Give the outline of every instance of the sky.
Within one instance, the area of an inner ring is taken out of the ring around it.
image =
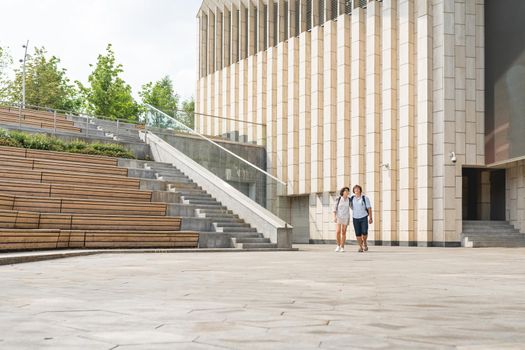
[[[33,52],[35,46],[40,47],[44,46],[50,55],[57,56],[61,61],[60,67],[67,69],[67,75],[72,81],[77,80],[87,84],[87,79],[93,68],[88,64],[96,64],[97,56],[104,53],[108,43],[112,43],[117,62],[123,65],[124,72],[121,77],[132,87],[134,96],[138,97],[141,86],[147,82],[160,80],[164,75],[169,75],[174,83],[174,90],[183,98],[195,97],[197,31],[196,15],[202,0],[4,0],[0,0],[0,47],[7,48],[16,63],[24,56],[23,44],[29,39],[29,51]]]

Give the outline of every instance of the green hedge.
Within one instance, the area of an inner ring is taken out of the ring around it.
[[[54,137],[41,134],[30,134],[18,131],[8,131],[0,128],[0,146],[8,146],[44,150],[95,155],[135,159],[134,155],[119,144],[93,143],[88,143],[78,140],[67,142]]]

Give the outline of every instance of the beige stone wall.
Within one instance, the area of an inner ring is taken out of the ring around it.
[[[267,126],[265,140],[268,150],[268,171],[288,183],[285,195],[292,196],[309,195],[310,238],[316,240],[333,239],[332,206],[340,187],[360,183],[373,203],[376,221],[370,232],[370,240],[418,244],[458,242],[461,229],[462,166],[484,166],[483,0],[372,0],[363,8],[354,8],[351,15],[343,14],[298,36],[280,40],[276,46],[258,52],[248,43],[252,54],[227,68],[227,75],[212,73],[199,79],[197,105],[198,112],[214,114],[228,112],[239,120],[265,122]],[[262,141],[264,135],[255,127],[232,123],[217,125],[205,118],[197,118],[197,128],[208,133],[238,130],[251,140]],[[289,25],[293,23],[293,2],[289,2]],[[455,152],[458,160],[454,165],[450,160],[450,152]],[[235,8],[244,6],[240,0]],[[217,99],[223,102],[219,109]],[[241,35],[244,28],[241,20]]]

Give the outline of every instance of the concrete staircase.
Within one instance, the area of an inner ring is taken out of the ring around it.
[[[477,221],[463,221],[463,231],[461,235],[461,242],[463,247],[471,247],[475,248],[488,247],[525,247],[525,234],[521,233],[506,221],[486,221],[481,220]]]
[[[91,118],[88,124],[89,127],[88,134],[92,136],[105,137],[113,139],[114,141],[135,142],[141,142],[139,135],[139,131],[134,124],[129,123],[119,122],[118,127],[115,121]],[[69,120],[73,121],[74,125],[83,129],[83,133],[85,133],[86,124],[86,120],[84,117],[74,116],[66,116]]]
[[[201,226],[200,233],[215,233],[222,236],[226,235],[230,237],[236,247],[251,250],[273,250],[277,249],[277,244],[271,242],[269,238],[266,238],[254,228],[234,214],[194,182],[187,176],[171,164],[155,162],[134,162],[143,166],[146,173],[154,172],[157,179],[168,182],[168,190],[180,196],[180,204],[191,210],[186,210],[186,216],[193,212],[194,218],[209,221],[209,231],[203,231]],[[183,214],[184,210],[178,209],[177,214]],[[183,221],[190,222],[192,221],[183,219]]]

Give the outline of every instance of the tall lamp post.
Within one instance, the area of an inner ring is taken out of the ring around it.
[[[22,46],[25,50],[24,57],[19,61],[24,64],[23,65],[22,80],[22,108],[25,108],[26,92],[26,62],[27,52],[29,40],[27,40],[26,44]]]

